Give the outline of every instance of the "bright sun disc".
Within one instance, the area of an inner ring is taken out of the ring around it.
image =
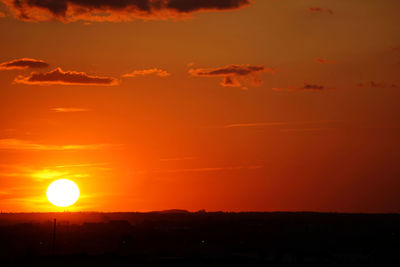
[[[49,202],[56,206],[61,207],[65,207],[69,206],[73,204],[78,200],[80,193],[78,186],[72,181],[67,179],[60,179],[51,183],[47,189],[46,195]]]

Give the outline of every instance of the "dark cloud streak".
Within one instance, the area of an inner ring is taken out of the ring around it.
[[[278,91],[323,91],[328,89],[332,89],[333,88],[329,88],[323,85],[314,84],[308,83],[304,83],[303,86],[299,87],[290,87],[284,88],[278,87],[272,88],[273,90]]]
[[[33,72],[28,76],[18,76],[13,82],[18,83],[32,85],[52,85],[56,84],[61,85],[88,85],[109,86],[118,85],[118,80],[114,78],[110,77],[105,77],[89,75],[85,72],[69,71],[63,71],[60,67],[53,70],[45,73]]]
[[[274,69],[270,69],[260,65],[226,65],[228,66],[217,68],[204,68],[190,69],[189,72],[192,76],[205,77],[222,77],[223,79],[221,85],[225,87],[241,87],[243,82],[250,80],[253,85],[260,85],[262,82],[257,75],[262,72],[274,73],[275,71]]]
[[[311,84],[305,83],[303,87],[300,88],[300,90],[323,90],[326,88],[322,85]]]
[[[156,19],[175,18],[196,12],[205,11],[221,11],[238,9],[250,4],[251,0],[0,0],[5,3],[16,17],[23,20],[37,21],[54,20],[58,20],[67,22],[80,20],[89,21],[116,21],[131,20],[135,18],[150,19]]]
[[[0,70],[22,69],[35,68],[45,68],[49,66],[49,64],[48,64],[42,60],[33,59],[29,58],[20,58],[22,59],[17,59],[1,63],[0,64]]]

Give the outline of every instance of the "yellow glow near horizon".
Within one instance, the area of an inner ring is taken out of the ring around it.
[[[47,189],[46,195],[49,202],[56,206],[61,207],[67,207],[72,205],[78,200],[80,193],[78,186],[72,181],[67,179],[60,179],[51,183]]]

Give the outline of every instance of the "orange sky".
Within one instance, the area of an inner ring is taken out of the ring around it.
[[[400,37],[398,29],[400,4],[399,0],[353,0],[345,1],[323,0],[236,0],[180,1],[116,0],[84,1],[78,0],[22,1],[0,0],[0,210],[9,212],[57,210],[44,198],[47,187],[54,179],[67,178],[77,182],[81,191],[81,198],[69,211],[146,211],[178,208],[191,210],[266,211],[293,211],[398,212],[400,208],[400,151],[400,92]]]

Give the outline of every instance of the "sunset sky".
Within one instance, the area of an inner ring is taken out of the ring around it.
[[[69,211],[143,211],[177,209],[218,211],[324,211],[347,212],[400,212],[400,0],[47,0],[0,0],[0,209],[4,212],[61,211],[46,200],[46,189],[52,181],[62,178],[73,180],[80,186],[81,198]]]

